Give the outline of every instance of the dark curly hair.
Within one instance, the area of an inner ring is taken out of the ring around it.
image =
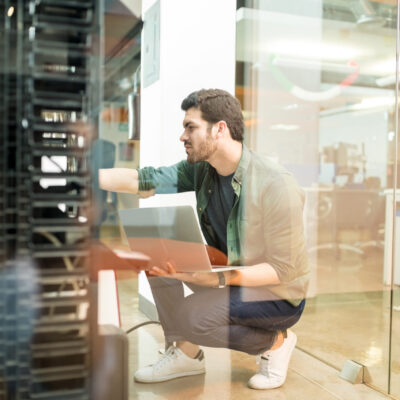
[[[220,89],[202,89],[189,94],[182,102],[181,107],[184,112],[193,107],[201,110],[203,119],[210,123],[214,123],[223,120],[227,123],[232,139],[242,142],[243,141],[244,125],[240,102],[228,92]]]

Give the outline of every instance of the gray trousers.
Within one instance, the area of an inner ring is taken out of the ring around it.
[[[269,292],[267,287],[252,287],[228,286],[222,289],[205,287],[188,283],[187,285],[194,293],[185,297],[182,282],[174,279],[155,277],[148,277],[160,320],[167,342],[185,340],[202,346],[227,348],[240,351],[254,355],[262,353],[272,347],[279,331],[283,331],[294,325],[299,319],[304,309],[305,299],[296,307],[285,300],[277,299]]]

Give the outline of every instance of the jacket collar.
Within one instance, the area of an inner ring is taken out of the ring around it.
[[[250,161],[251,157],[251,154],[249,150],[245,144],[243,144],[242,151],[241,160],[240,158],[239,164],[234,175],[233,180],[240,185],[242,185],[242,183],[245,178]]]

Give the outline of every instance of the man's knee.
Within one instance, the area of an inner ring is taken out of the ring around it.
[[[215,329],[221,326],[221,321],[218,321],[216,317],[212,311],[207,305],[194,304],[190,302],[185,302],[179,309],[179,314],[185,317],[182,326],[185,332],[185,335],[189,337],[202,337],[212,335]]]

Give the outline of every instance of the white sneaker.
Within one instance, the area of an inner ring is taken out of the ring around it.
[[[134,378],[136,382],[148,383],[161,382],[181,377],[200,374],[205,374],[205,363],[203,350],[195,359],[189,357],[180,349],[174,346],[170,346],[157,363],[140,369],[135,373]]]
[[[248,386],[253,389],[273,389],[282,386],[286,378],[290,358],[297,341],[297,337],[294,332],[288,330],[287,335],[282,346],[275,350],[271,350],[261,355],[260,366],[260,371],[249,379]]]

